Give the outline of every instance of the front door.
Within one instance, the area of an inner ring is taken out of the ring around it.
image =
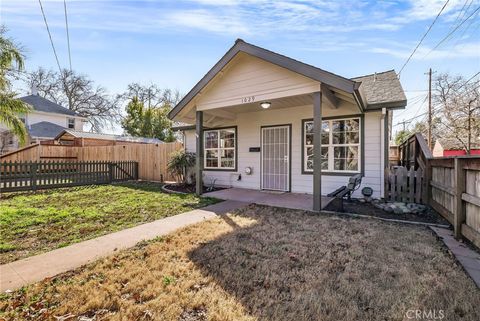
[[[289,191],[290,181],[290,125],[281,125],[283,126],[267,127],[263,127],[261,130],[261,170],[262,168],[261,188],[266,190]]]

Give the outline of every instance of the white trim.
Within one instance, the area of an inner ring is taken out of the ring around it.
[[[235,126],[230,128],[226,128],[206,130],[203,131],[203,138],[204,160],[204,169],[223,170],[234,170],[236,167],[236,156],[237,132]],[[222,131],[226,131],[228,130],[232,130],[234,134],[234,147],[221,147],[220,141],[221,137],[220,132]],[[229,150],[233,151],[233,167],[221,167],[221,150]],[[217,138],[218,144],[216,148],[206,148],[206,132],[217,132]],[[217,159],[218,165],[217,167],[207,166],[207,151],[218,151]]]

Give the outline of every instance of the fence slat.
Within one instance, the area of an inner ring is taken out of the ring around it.
[[[83,185],[92,185],[109,183],[113,181],[125,181],[134,179],[138,179],[138,162],[130,161],[113,162],[105,161],[70,162],[50,161],[39,161],[35,162],[25,161],[16,162],[9,161],[0,163],[0,171],[2,178],[0,182],[0,192],[10,192],[24,190],[32,190]]]

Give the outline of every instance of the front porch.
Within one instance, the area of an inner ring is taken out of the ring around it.
[[[311,211],[313,210],[313,195],[309,194],[305,194],[285,192],[276,192],[238,188],[230,188],[222,190],[216,191],[203,194],[203,196],[209,197],[213,197],[218,199],[238,201],[258,204],[270,206]],[[323,196],[321,198],[321,208],[322,210],[335,198]]]

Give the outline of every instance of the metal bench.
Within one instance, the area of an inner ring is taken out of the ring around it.
[[[349,178],[349,183],[345,186],[343,186],[328,194],[326,195],[329,197],[334,197],[335,199],[336,200],[332,201],[333,205],[339,211],[343,211],[343,199],[345,198],[350,199],[353,192],[357,190],[360,187],[362,179],[362,175],[361,174],[357,174]]]

